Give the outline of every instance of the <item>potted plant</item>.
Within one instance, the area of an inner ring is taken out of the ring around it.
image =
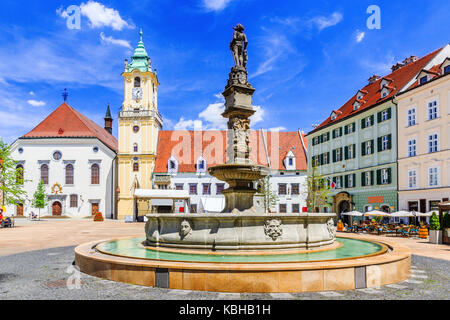
[[[442,244],[442,233],[440,224],[439,219],[435,212],[433,212],[431,217],[430,220],[429,242],[435,244]]]
[[[99,222],[105,221],[104,220],[102,213],[97,211],[94,216],[94,221]]]

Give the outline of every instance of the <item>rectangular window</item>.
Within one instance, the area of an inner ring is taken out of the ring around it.
[[[329,132],[328,132],[322,135],[322,142],[327,142],[329,139]]]
[[[278,194],[281,195],[286,195],[287,193],[287,185],[285,184],[278,184]]]
[[[351,174],[347,176],[347,188],[353,188],[354,186],[354,176],[355,175]]]
[[[350,134],[354,132],[355,132],[355,123],[351,123],[353,124],[350,124],[346,126],[345,127],[345,134]]]
[[[343,160],[342,149],[343,148],[339,148],[335,150],[335,162],[339,162]]]
[[[285,204],[279,204],[279,212],[282,213],[286,213],[287,211],[287,205]]]
[[[420,78],[420,84],[423,84],[427,82],[428,80],[428,76],[424,76]]]
[[[70,207],[73,208],[77,208],[78,206],[78,196],[76,195],[70,195]]]
[[[416,124],[416,109],[414,108],[409,110],[408,111],[408,126],[412,126]]]
[[[389,147],[389,136],[383,136],[381,139],[381,151],[387,150]]]
[[[300,208],[299,204],[292,204],[292,213],[300,213]]]
[[[197,195],[197,184],[189,184],[189,194],[192,195]]]
[[[373,147],[372,140],[371,140],[364,142],[365,146],[364,147],[365,155],[369,155],[373,153]]]
[[[378,123],[383,122],[390,119],[391,117],[391,108],[389,108],[387,109],[382,111],[377,114],[377,117]]]
[[[432,120],[438,117],[438,112],[437,101],[433,101],[428,103],[428,120]]]
[[[342,177],[340,176],[338,177],[334,177],[333,179],[335,183],[335,188],[338,189],[342,188]]]
[[[324,165],[329,164],[329,152],[325,153],[323,155],[323,163]]]
[[[363,172],[362,175],[362,181],[361,179],[362,186],[369,186],[373,185],[373,172],[371,171],[367,172]]]
[[[387,169],[383,169],[377,170],[377,184],[380,185],[386,185],[391,183],[391,168],[385,168]]]
[[[433,135],[429,135],[429,140],[428,138],[429,146],[429,153],[437,152],[438,150],[438,134],[431,134]]]
[[[209,183],[204,183],[203,186],[203,195],[210,195],[211,193],[211,184]]]
[[[176,184],[175,187],[176,190],[184,190],[184,184]]]
[[[408,184],[409,188],[415,188],[417,184],[417,175],[416,170],[409,170],[408,173]]]
[[[216,194],[218,195],[222,194],[225,185],[223,183],[219,183],[217,184],[216,185]]]
[[[444,74],[450,73],[450,65],[449,65],[445,67],[444,68]]]
[[[190,207],[190,213],[197,213],[197,204],[191,204]]]
[[[416,139],[412,139],[408,141],[408,156],[411,157],[416,156]]]
[[[432,167],[428,169],[429,177],[429,186],[431,187],[438,186],[439,181],[438,172],[438,168],[436,167]]]
[[[291,195],[298,195],[300,194],[299,185],[298,183],[293,183],[295,184],[291,184]]]
[[[355,158],[355,145],[353,144],[354,145],[350,145],[348,148],[348,159],[352,159]]]

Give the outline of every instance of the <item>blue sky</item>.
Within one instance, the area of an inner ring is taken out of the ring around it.
[[[232,34],[232,27],[237,23],[244,24],[249,42],[249,59],[248,66],[250,81],[256,89],[253,102],[259,112],[254,116],[252,127],[256,128],[311,131],[313,123],[319,123],[366,84],[372,74],[387,75],[392,65],[412,54],[422,56],[448,43],[450,2],[445,0],[375,1],[310,1],[288,0],[279,1],[245,0],[187,0],[75,1],[21,1],[3,0],[0,15],[0,136],[9,143],[26,133],[41,121],[62,102],[61,91],[67,87],[69,92],[69,104],[101,125],[107,104],[111,104],[115,125],[114,132],[117,136],[117,114],[123,100],[122,72],[124,59],[130,57],[139,39],[139,27],[144,30],[144,42],[160,81],[159,94],[159,110],[165,121],[164,130],[190,128],[201,121],[204,129],[223,128],[224,122],[219,115],[223,107],[220,94],[224,88],[233,61],[228,47]],[[67,29],[64,11],[71,5],[81,6],[81,30]],[[369,5],[378,5],[381,10],[381,30],[368,30],[366,22],[370,15],[365,12]]]

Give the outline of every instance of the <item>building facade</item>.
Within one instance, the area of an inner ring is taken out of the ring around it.
[[[370,78],[367,85],[361,89],[339,109],[332,112],[328,118],[307,135],[309,148],[308,161],[308,173],[312,174],[313,165],[319,174],[324,176],[326,182],[333,186],[331,209],[335,212],[340,213],[356,210],[362,212],[370,211],[375,209],[387,212],[392,212],[398,210],[398,187],[397,152],[398,148],[397,125],[397,104],[395,97],[408,88],[422,70],[428,67],[445,54],[446,46],[429,54],[420,59],[414,56],[405,59],[402,63],[398,63],[392,67],[392,73],[383,77],[375,75]]]
[[[117,141],[110,133],[112,120],[105,116],[105,129],[99,126],[64,102],[51,114],[34,129],[14,142],[11,146],[11,157],[17,161],[17,166],[23,169],[24,187],[26,194],[24,201],[14,206],[7,207],[7,212],[17,216],[28,216],[33,212],[37,215],[39,211],[41,216],[59,216],[84,217],[92,215],[98,211],[108,218],[113,218],[115,210],[116,163]],[[48,200],[47,207],[41,210],[32,207],[33,196],[41,180],[43,180]]]
[[[414,83],[404,92],[397,97],[399,114],[398,121],[399,145],[398,155],[399,179],[399,209],[420,212],[427,212],[438,209],[438,203],[447,201],[450,197],[450,53],[447,46],[447,56],[444,60],[436,59],[430,68],[424,68],[416,78]]]

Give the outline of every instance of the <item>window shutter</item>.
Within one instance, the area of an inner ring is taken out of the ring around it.
[[[352,123],[352,126],[353,130],[351,131],[355,132],[356,130],[356,123]]]
[[[365,123],[366,125],[365,120],[366,119],[362,119],[361,122],[361,128],[364,129],[365,127]]]
[[[372,155],[375,151],[373,150],[375,150],[375,146],[374,141],[376,140],[371,140],[371,145],[372,145],[371,149],[371,153]]]
[[[320,165],[323,165],[324,163],[323,159],[324,157],[322,153],[319,157]]]
[[[343,130],[341,126],[339,129],[339,135],[342,136],[342,130]]]
[[[353,149],[352,152],[353,150],[353,159],[357,158],[356,157],[356,144],[354,144],[352,145]]]
[[[382,137],[378,137],[377,140],[378,148],[378,152],[382,151]]]
[[[362,172],[361,175],[361,186],[364,186],[362,187],[366,186],[365,173],[366,172]]]
[[[347,135],[348,133],[348,126],[345,126],[344,129],[344,134]]]
[[[366,142],[363,142],[362,145],[362,151],[361,149],[362,156],[365,156],[366,154]]]
[[[376,171],[377,173],[377,184],[380,185],[381,185],[381,169],[380,169]]]
[[[356,174],[353,174],[353,183],[352,187],[356,187]]]
[[[331,151],[333,152],[333,162],[336,162],[336,150]]]
[[[374,115],[371,115],[370,118],[370,122],[372,126],[374,123]]]
[[[391,184],[392,181],[391,168],[389,168],[387,169],[388,177],[388,184]]]
[[[328,142],[330,139],[330,133],[328,132],[326,134]]]
[[[348,158],[348,146],[345,146],[344,150],[345,160],[349,159]]]
[[[345,188],[348,188],[348,175],[346,175],[345,174],[344,179],[345,185],[344,183]]]
[[[382,122],[382,112],[378,112],[377,115],[377,121],[378,123]]]
[[[387,111],[388,115],[388,119],[392,118],[391,117],[391,108],[388,108]]]
[[[370,178],[371,182],[371,185],[374,185],[375,181],[374,183],[374,172],[372,171],[370,171],[370,175],[371,179]]]
[[[389,134],[388,137],[388,145],[387,147],[390,151],[391,148],[392,134]]]
[[[319,138],[319,143],[322,143],[323,141],[323,135],[320,135]]]
[[[336,133],[335,135],[336,131],[334,130],[333,129],[332,134],[333,139],[336,138]]]

